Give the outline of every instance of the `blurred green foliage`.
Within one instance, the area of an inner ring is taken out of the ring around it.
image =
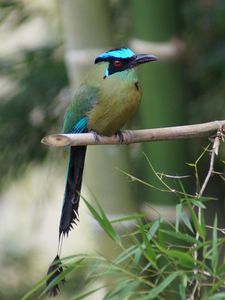
[[[47,148],[40,145],[41,138],[46,135],[50,128],[58,123],[59,116],[54,112],[57,98],[62,88],[68,85],[68,80],[65,67],[63,61],[55,55],[55,47],[51,48],[46,48],[23,52],[21,57],[13,61],[0,61],[0,75],[6,75],[12,80],[16,82],[18,87],[15,94],[5,101],[0,101],[0,136],[1,140],[0,147],[0,162],[2,174],[16,175],[27,162],[34,161],[32,162],[43,160],[47,152]]]
[[[225,88],[224,84],[225,78],[225,21],[225,3],[223,0],[209,1],[208,0],[202,1],[190,0],[188,1],[184,1],[183,7],[184,27],[184,38],[187,45],[187,49],[184,62],[187,68],[187,75],[190,81],[191,87],[189,94],[191,100],[193,99],[191,103],[190,118],[192,122],[199,122],[220,119],[224,119],[225,113]]]
[[[59,45],[47,45],[42,48],[34,48],[30,50],[18,50],[14,56],[10,55],[0,57],[0,82],[2,77],[12,89],[7,93],[0,93],[0,156],[1,174],[5,175],[0,177],[0,185],[7,176],[14,177],[19,174],[29,162],[41,161],[45,158],[48,149],[40,146],[40,139],[58,123],[59,113],[54,110],[57,105],[57,97],[66,85],[68,87],[68,78],[62,55],[58,49]],[[34,9],[23,1],[15,0],[2,0],[0,3],[0,24],[4,24],[9,32],[30,20],[35,16],[45,13],[40,9]]]
[[[25,2],[18,0],[1,0],[0,3],[0,23],[1,23],[7,20],[7,19],[12,13],[13,11],[13,18],[10,18],[10,26],[15,26],[22,23],[32,17],[34,12],[32,12],[29,10],[28,10],[26,5]]]

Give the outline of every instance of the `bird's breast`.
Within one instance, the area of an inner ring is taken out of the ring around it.
[[[141,97],[141,93],[137,78],[134,73],[132,78],[115,77],[105,79],[99,90],[99,98],[97,103],[89,113],[88,117],[89,121],[88,123],[89,130],[93,130],[100,134],[109,136],[114,134],[120,130],[124,125],[132,116],[136,110],[140,102]]]

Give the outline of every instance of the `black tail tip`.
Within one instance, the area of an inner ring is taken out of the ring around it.
[[[55,282],[57,278],[63,271],[63,269],[61,261],[58,254],[56,256],[49,267],[47,274],[49,276],[46,282],[47,287],[49,287],[48,291],[47,292],[48,296],[53,297],[57,296],[58,295],[60,291],[58,282],[54,284],[54,280]],[[64,277],[60,282],[64,283],[65,281]]]

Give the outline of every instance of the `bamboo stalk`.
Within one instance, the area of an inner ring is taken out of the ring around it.
[[[225,131],[225,120],[219,120],[221,121],[216,121],[198,124],[181,126],[158,128],[147,129],[137,130],[128,130],[122,131],[123,137],[123,144],[128,144],[144,142],[161,141],[169,140],[186,139],[204,137],[210,137],[214,133],[216,133],[219,129],[224,135]],[[122,144],[116,135],[108,137],[106,136],[97,135],[92,132],[82,134],[55,134],[46,136],[40,141],[44,144],[57,147],[70,146],[93,145],[107,145]]]

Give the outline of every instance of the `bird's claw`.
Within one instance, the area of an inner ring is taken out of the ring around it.
[[[93,131],[90,132],[93,134],[95,142],[98,143],[100,142],[99,135],[97,132]]]
[[[124,137],[122,132],[120,131],[119,130],[116,134],[116,135],[118,138],[120,144],[123,144],[124,142]]]

